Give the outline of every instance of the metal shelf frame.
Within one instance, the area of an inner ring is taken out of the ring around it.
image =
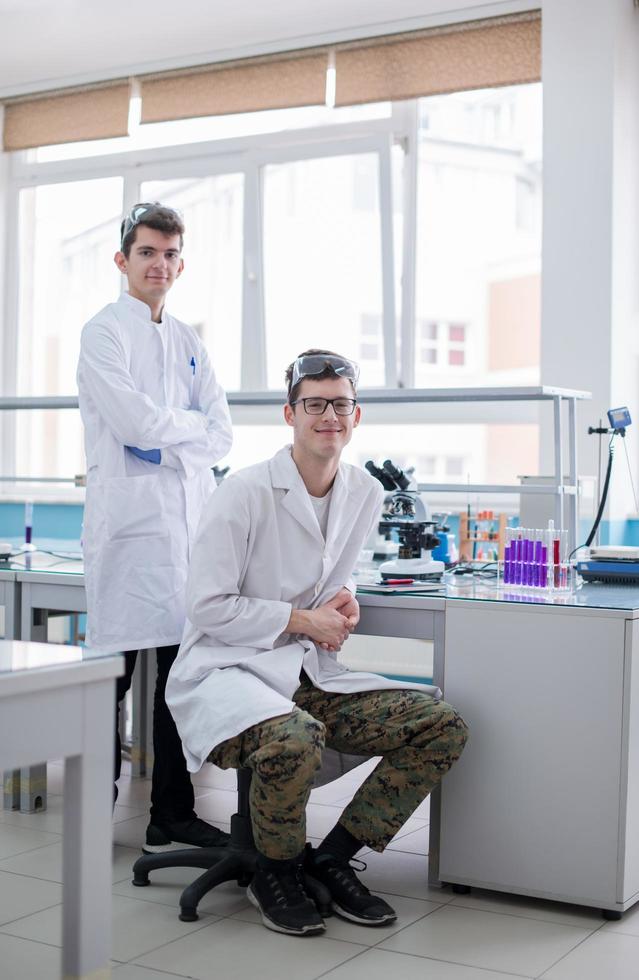
[[[541,385],[543,386],[418,389],[402,389],[376,388],[362,389],[358,394],[358,400],[363,404],[433,404],[471,402],[551,402],[553,411],[554,455],[554,481],[552,485],[532,484],[441,484],[427,483],[419,484],[419,490],[425,492],[456,492],[482,494],[552,494],[555,499],[555,524],[557,528],[567,528],[570,550],[578,546],[578,494],[576,408],[577,401],[591,399],[591,392]],[[0,410],[59,409],[78,409],[78,396],[17,397],[0,397]],[[286,397],[284,391],[243,391],[226,393],[229,405],[254,407],[282,405]],[[567,446],[567,475],[563,464],[565,446]],[[564,424],[564,406],[568,416],[567,433]]]

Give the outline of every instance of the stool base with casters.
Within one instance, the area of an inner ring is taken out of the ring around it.
[[[180,849],[156,854],[145,854],[136,861],[133,868],[133,885],[140,887],[149,885],[149,873],[154,870],[172,867],[198,867],[207,870],[183,890],[180,899],[180,921],[190,922],[198,919],[197,907],[204,895],[221,883],[235,880],[241,888],[249,885],[256,867],[257,853],[254,842],[250,817],[249,792],[251,773],[249,769],[240,769],[238,773],[238,812],[231,817],[231,840],[227,846],[217,847]],[[305,886],[308,894],[314,900],[320,914],[324,917],[332,914],[330,894],[324,885],[305,874]]]

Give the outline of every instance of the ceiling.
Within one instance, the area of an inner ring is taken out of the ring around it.
[[[204,63],[422,27],[538,7],[542,0],[393,0],[225,0],[146,0],[0,0],[0,98],[151,71]]]

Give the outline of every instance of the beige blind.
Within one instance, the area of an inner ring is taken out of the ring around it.
[[[538,12],[514,17],[466,23],[413,35],[405,35],[368,44],[336,49],[336,105],[342,105],[410,98],[463,90],[538,81],[541,76],[541,22]]]
[[[541,77],[540,12],[533,12],[487,20],[467,22],[453,26],[333,46],[337,73],[337,104],[342,105],[410,98],[459,90],[536,81]],[[147,123],[183,118],[320,104],[324,103],[328,48],[206,67],[145,77],[141,80],[142,122]]]
[[[337,79],[336,104],[342,105],[410,98],[461,90],[536,81],[541,77],[540,13],[534,12],[334,46]],[[328,48],[314,49],[143,77],[140,81],[143,124],[194,117],[323,104],[324,100]],[[127,135],[129,83],[116,83],[8,101],[5,105],[4,150],[16,150],[50,144]]]
[[[149,77],[141,79],[142,113],[142,124],[175,119],[322,104],[325,98],[326,53],[314,49],[313,53],[267,59],[257,59],[160,77]]]
[[[20,150],[44,145],[124,136],[127,132],[130,87],[128,81],[104,86],[62,92],[50,95],[9,101],[5,105],[3,144],[5,151]]]

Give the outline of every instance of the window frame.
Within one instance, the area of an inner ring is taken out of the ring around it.
[[[399,380],[395,355],[395,288],[393,274],[391,151],[393,136],[393,116],[381,119],[219,140],[186,145],[124,151],[113,154],[60,161],[32,161],[29,150],[10,154],[8,168],[5,272],[7,287],[4,305],[6,329],[4,333],[2,391],[9,396],[15,394],[19,300],[18,262],[15,248],[10,245],[17,240],[19,194],[24,188],[116,176],[123,178],[123,213],[139,200],[140,186],[147,181],[214,176],[230,172],[243,174],[245,190],[244,211],[244,245],[241,390],[260,390],[266,386],[263,278],[263,168],[270,164],[333,156],[376,153],[379,161],[379,198],[382,250],[383,337],[386,386],[395,388]]]
[[[5,281],[3,318],[1,392],[8,397],[16,394],[17,375],[19,294],[17,242],[20,190],[29,187],[115,176],[123,178],[123,213],[139,200],[140,185],[148,181],[214,176],[230,172],[244,174],[244,240],[242,314],[241,393],[258,393],[266,388],[266,346],[263,281],[263,169],[269,164],[357,153],[377,153],[379,165],[379,203],[383,307],[381,338],[384,358],[385,386],[377,392],[384,403],[384,389],[388,389],[389,416],[398,424],[424,420],[418,407],[394,403],[397,390],[415,388],[416,322],[416,256],[418,209],[419,99],[392,102],[387,117],[192,143],[125,150],[110,154],[53,161],[34,161],[32,150],[8,153],[0,180],[0,192],[5,199],[4,256],[0,256]],[[403,155],[401,186],[403,222],[400,296],[396,296],[394,262],[392,147],[400,145]],[[16,429],[12,413],[0,412],[0,472],[14,473]],[[491,423],[495,416],[478,405],[459,404],[453,413],[455,422]],[[270,424],[272,414],[257,403],[240,409],[238,424]],[[530,411],[522,411],[520,421],[532,421]]]

